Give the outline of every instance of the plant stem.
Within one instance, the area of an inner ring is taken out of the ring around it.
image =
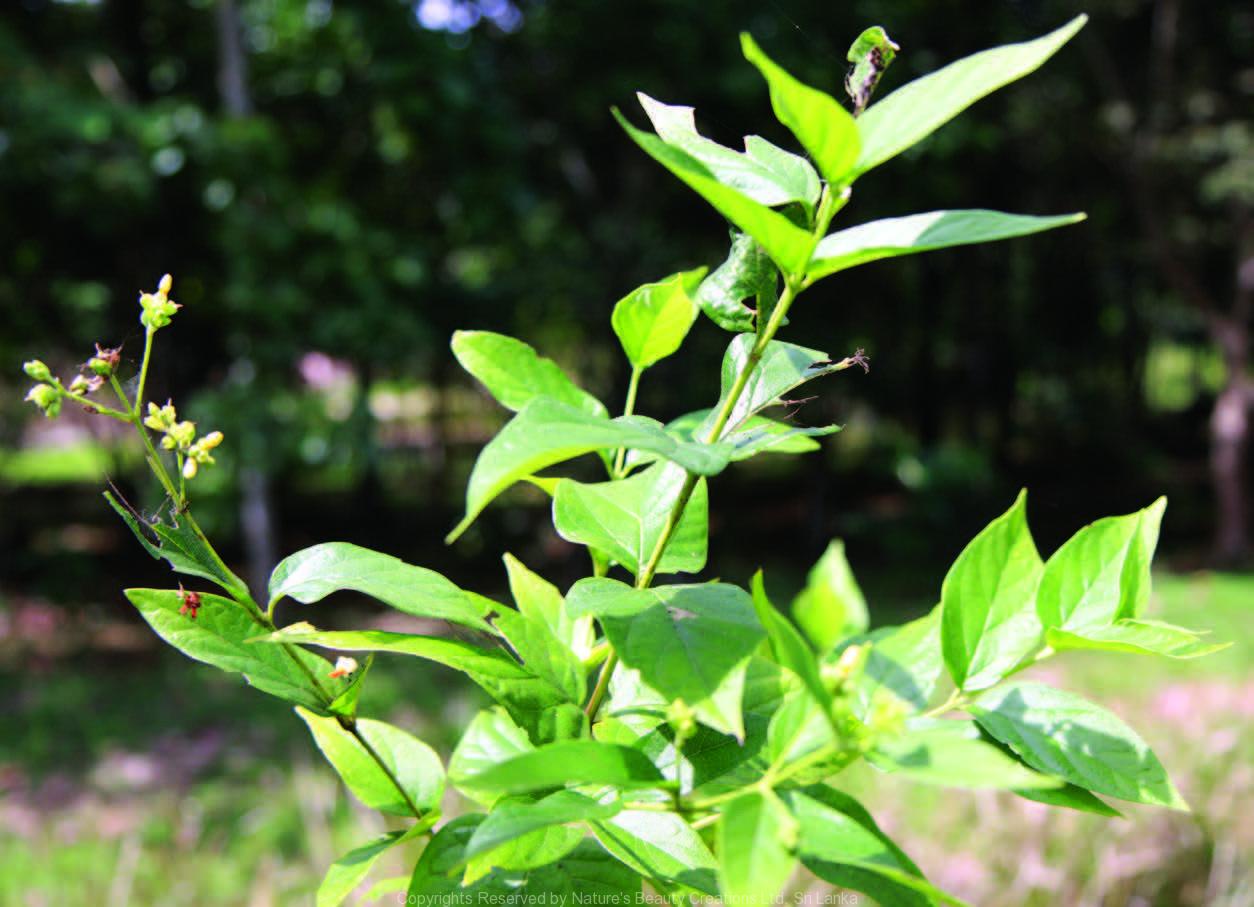
[[[634,411],[639,384],[643,369],[633,366],[623,412],[624,416],[632,415]],[[624,474],[626,456],[628,452],[626,448],[620,448],[616,454],[612,472],[613,478],[621,478]]]
[[[610,680],[618,662],[617,652],[610,648],[598,677],[596,685],[586,705],[584,710],[589,720],[593,720],[608,690]]]
[[[148,327],[145,333],[145,344],[142,359],[133,412],[133,417],[138,425],[140,421],[145,392],[145,388],[153,346],[154,328]]]

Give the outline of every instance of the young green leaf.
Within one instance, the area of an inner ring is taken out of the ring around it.
[[[177,590],[131,589],[124,593],[151,628],[165,641],[189,657],[228,672],[243,674],[248,682],[256,688],[294,703],[317,709],[325,708],[328,702],[344,690],[346,683],[326,677],[331,666],[325,660],[301,649],[248,644],[267,635],[267,630],[236,602],[220,596],[202,592],[195,618],[183,613],[184,599]]]
[[[758,68],[768,84],[773,109],[780,122],[789,128],[814,160],[820,172],[830,185],[838,190],[849,182],[848,176],[859,156],[860,148],[858,129],[853,117],[830,95],[803,84],[768,58],[748,33],[741,33],[741,44],[745,58]]]
[[[569,790],[561,790],[539,800],[517,799],[500,802],[477,828],[468,843],[463,858],[468,862],[482,854],[486,854],[502,845],[546,827],[571,823],[609,819],[621,811],[621,802],[616,799],[603,803],[586,795]]]
[[[625,810],[610,820],[591,823],[592,831],[603,847],[624,864],[652,881],[681,886],[715,898],[719,895],[717,880],[718,863],[698,833],[681,817],[674,813],[637,810]]]
[[[168,524],[159,518],[144,522],[142,529],[136,515],[121,504],[111,492],[104,492],[105,499],[124,521],[144,548],[153,558],[166,560],[175,572],[206,579],[218,585],[238,601],[250,601],[249,591],[245,583],[225,566],[205,541],[185,519],[181,523],[174,512],[170,512]],[[148,532],[155,536],[156,542],[150,540]]]
[[[661,141],[688,155],[708,170],[717,182],[764,206],[774,207],[795,201],[812,208],[819,196],[820,187],[817,175],[805,159],[787,152],[756,136],[745,137],[745,152],[737,152],[701,136],[695,128],[695,112],[692,107],[664,104],[642,93],[636,95]]]
[[[449,761],[448,778],[458,790],[475,801],[489,807],[500,798],[498,790],[480,788],[475,782],[475,776],[495,765],[535,749],[524,730],[515,723],[506,712],[498,708],[480,710],[463,734]]]
[[[1087,790],[1132,802],[1158,805],[1185,811],[1189,809],[1149,746],[1115,715],[1073,694],[1035,683],[1016,683],[987,692],[968,709],[986,732],[1012,749],[1026,764],[1042,772],[1051,773]]]
[[[558,534],[564,539],[596,549],[634,574],[648,561],[667,526],[672,508],[688,476],[682,468],[670,463],[659,463],[630,478],[601,483],[587,484],[564,479],[559,482],[553,502],[553,521]],[[668,542],[656,571],[662,574],[680,572],[698,572],[705,567],[708,532],[708,497],[706,482],[702,478],[695,487],[678,525]]]
[[[453,353],[464,369],[480,381],[498,402],[515,413],[536,397],[548,397],[595,416],[607,416],[607,410],[597,399],[577,386],[554,361],[539,355],[530,345],[511,337],[487,331],[456,331],[451,344]]]
[[[824,664],[837,664],[846,646],[869,644],[870,650],[862,672],[855,678],[851,692],[854,700],[855,714],[864,718],[869,714],[876,699],[889,694],[916,712],[926,710],[944,668],[940,642],[940,607],[936,606],[928,615],[903,625],[879,628],[869,633],[851,637],[841,646],[825,655],[822,660]]]
[[[783,396],[800,385],[814,379],[849,367],[850,361],[833,361],[825,352],[779,341],[770,341],[733,408],[724,433],[724,440],[758,411],[780,402]],[[755,343],[754,334],[739,334],[731,341],[722,361],[720,406],[729,395],[738,377],[750,364],[749,359]],[[698,434],[702,437],[707,426],[703,425]],[[713,414],[706,420],[712,423]]]
[[[316,907],[338,907],[366,877],[379,858],[391,848],[424,832],[427,824],[423,821],[405,830],[392,831],[382,835],[342,856],[331,865],[318,889],[316,896]]]
[[[963,905],[962,901],[930,885],[914,863],[877,825],[867,811],[849,795],[828,786],[817,785],[781,793],[798,823],[801,858],[807,869],[828,883],[868,893],[879,903],[896,907],[925,907],[937,903]]]
[[[569,648],[560,643],[543,620],[503,608],[493,620],[527,670],[561,692],[565,702],[582,705],[586,690],[586,675],[582,663]]]
[[[962,59],[900,88],[865,110],[856,120],[861,141],[861,152],[854,173],[861,174],[881,164],[922,140],[972,104],[997,89],[1034,71],[1068,41],[1088,20],[1082,14],[1055,31],[1032,41],[993,48]]]
[[[975,244],[1023,236],[1081,222],[1086,218],[1082,213],[1047,216],[1018,215],[988,210],[943,210],[869,222],[830,234],[822,239],[817,246],[807,273],[808,280],[813,281],[840,271],[877,260],[963,245]]]
[[[676,441],[655,422],[634,415],[611,420],[596,418],[547,398],[538,398],[525,406],[481,452],[472,471],[466,495],[466,515],[445,540],[450,542],[458,537],[494,498],[514,483],[549,466],[593,451],[619,448],[647,450],[679,464],[689,471],[704,475],[712,475],[724,470],[732,452],[728,445],[710,445]]]
[[[774,291],[779,279],[778,271],[764,248],[749,234],[733,230],[731,234],[731,247],[726,260],[701,283],[697,291],[696,300],[702,311],[720,327],[733,332],[752,332],[755,328],[755,311],[744,304],[745,299],[755,298],[761,293]]]
[[[1017,790],[1013,792],[1023,798],[1048,805],[1073,809],[1107,817],[1122,818],[1123,814],[1109,805],[1089,791],[1072,784],[1067,784],[1062,787],[1025,790]]]
[[[353,794],[367,806],[389,814],[423,818],[427,812],[437,809],[444,789],[445,775],[439,756],[427,745],[406,732],[384,722],[368,719],[357,719],[352,733],[337,718],[320,716],[298,706],[296,711],[309,727],[319,748]]]
[[[842,541],[833,539],[823,555],[808,574],[807,585],[793,600],[791,610],[796,623],[820,652],[828,651],[843,638],[866,630],[869,619],[865,600],[846,558]]]
[[[487,632],[494,632],[485,619],[485,600],[467,593],[436,572],[408,564],[392,556],[344,542],[333,542],[312,546],[287,557],[274,569],[269,582],[269,594],[272,602],[288,597],[307,604],[318,601],[337,591],[350,590],[371,596],[397,609],[416,616],[443,619]]]
[[[972,789],[1007,789],[1012,790],[1061,787],[1064,783],[1062,779],[1034,771],[997,747],[981,739],[978,730],[972,722],[952,720],[925,721],[917,720],[915,726],[900,737],[881,742],[868,756],[868,760],[877,767],[923,783]]]
[[[596,784],[613,785],[623,788],[657,787],[666,784],[663,776],[644,754],[631,748],[588,740],[571,740],[550,744],[516,756],[469,777],[475,789],[509,794],[519,794],[576,784]]]
[[[1151,582],[1150,567],[1166,502],[1166,498],[1160,498],[1147,508],[1125,516],[1105,518],[1083,528],[1054,553],[1046,564],[1036,602],[1041,623],[1048,629],[1060,629],[1086,635],[1091,631],[1106,628],[1117,620],[1136,618],[1149,597]]]
[[[1025,516],[1026,492],[1021,492],[1011,509],[991,523],[962,551],[946,576],[942,588],[941,615],[941,641],[946,665],[957,688],[976,691],[990,687],[1041,647],[1042,631],[1032,603],[1044,568],[1029,531]]]
[[[586,658],[594,645],[594,630],[591,619],[573,620],[566,615],[562,594],[556,587],[529,569],[520,561],[507,553],[504,557],[512,596],[519,611],[530,619],[544,622],[556,638],[578,658]]]
[[[613,309],[611,323],[633,368],[643,370],[677,351],[696,318],[699,309],[692,297],[707,269],[700,268],[675,274],[656,282],[641,286],[619,301]]]
[[[1195,631],[1154,620],[1124,619],[1105,627],[1095,626],[1076,632],[1052,628],[1047,631],[1046,640],[1049,646],[1058,651],[1081,649],[1157,655],[1178,659],[1189,659],[1205,656],[1229,647],[1231,642],[1210,642]]]
[[[853,65],[845,80],[845,88],[855,107],[855,116],[861,114],[868,105],[873,94],[887,68],[892,64],[900,47],[889,38],[882,26],[874,26],[864,30],[849,48],[846,59]]]
[[[804,272],[815,244],[814,237],[781,214],[722,183],[706,165],[685,151],[631,125],[616,108],[613,113],[628,135],[647,153],[700,195],[733,224],[759,242],[783,272],[790,274],[800,274]]]
[[[663,586],[640,590],[612,579],[590,578],[579,581],[567,595],[567,609],[573,615],[591,614],[597,617],[624,665],[639,671],[644,682],[670,700],[681,699],[693,709],[698,719],[717,729],[743,739],[740,699],[746,662],[765,635],[749,595],[738,587],[721,583]]]
[[[797,865],[796,850],[798,835],[798,822],[772,790],[749,792],[733,800],[723,808],[718,837],[720,888],[726,903],[760,905],[773,903],[789,880]]]
[[[821,679],[818,662],[813,652],[799,632],[772,604],[766,593],[762,571],[758,569],[751,580],[751,595],[759,621],[766,630],[772,653],[779,664],[796,674],[815,701],[825,708],[830,705],[831,696]]]

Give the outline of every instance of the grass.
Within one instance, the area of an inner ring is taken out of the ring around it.
[[[62,662],[0,676],[13,695],[0,713],[0,907],[84,905],[309,905],[323,870],[337,856],[384,830],[381,818],[350,801],[287,707],[214,671],[165,653],[158,657]],[[1077,652],[1045,662],[1029,674],[1111,706],[1150,742],[1196,811],[1193,816],[1133,807],[1121,821],[1043,808],[1006,794],[942,792],[858,769],[843,777],[935,882],[984,907],[1055,905],[1240,907],[1254,903],[1248,866],[1254,850],[1254,818],[1242,806],[1254,801],[1254,644],[1245,633],[1254,603],[1254,575],[1158,576],[1152,615],[1190,626],[1208,627],[1235,646],[1193,663]],[[427,739],[446,755],[481,698],[447,672],[405,658],[377,664],[362,705],[363,713],[386,715]],[[417,853],[412,850],[388,854],[371,881],[407,873]],[[819,901],[825,890],[801,877],[796,890]],[[461,807],[451,794],[445,813]]]

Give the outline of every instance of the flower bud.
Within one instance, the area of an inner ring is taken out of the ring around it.
[[[101,378],[108,378],[114,374],[120,362],[121,356],[121,348],[104,348],[98,342],[95,346],[97,354],[87,362],[88,369]]]
[[[167,297],[172,287],[172,276],[167,273],[159,280],[158,290],[159,294]]]
[[[79,395],[92,392],[92,382],[83,375],[77,375],[72,381],[68,389],[69,393]]]
[[[26,375],[36,381],[44,382],[53,380],[50,370],[46,364],[38,359],[24,362],[23,369]]]
[[[870,645],[851,645],[843,651],[835,664],[825,662],[820,669],[820,677],[825,686],[832,692],[836,692],[861,672],[870,653]]]
[[[177,415],[172,403],[168,402],[164,407],[158,407],[155,403],[149,402],[148,407],[148,414],[144,421],[145,426],[157,431],[166,431],[177,421]]]
[[[334,669],[327,675],[331,678],[338,678],[350,676],[358,669],[358,664],[356,660],[350,657],[344,656],[339,656],[334,665]]]
[[[198,470],[198,464],[195,459],[189,458],[184,462],[183,469],[183,477],[189,480],[193,479],[197,474]]]
[[[221,431],[214,431],[202,437],[197,443],[197,446],[203,450],[207,451],[218,447],[222,442],[224,437]]]
[[[186,449],[191,446],[195,438],[195,423],[190,421],[183,421],[175,424],[167,429],[167,437],[173,440],[176,446],[181,449]]]
[[[24,399],[33,403],[44,412],[48,418],[54,418],[59,414],[62,403],[62,392],[52,385],[41,383],[32,387]]]

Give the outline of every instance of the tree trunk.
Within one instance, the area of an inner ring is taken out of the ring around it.
[[[247,59],[243,43],[240,17],[234,0],[218,0],[216,7],[216,20],[218,39],[218,61],[217,82],[221,100],[227,112],[233,116],[246,116],[252,112],[252,103],[247,83]]]

